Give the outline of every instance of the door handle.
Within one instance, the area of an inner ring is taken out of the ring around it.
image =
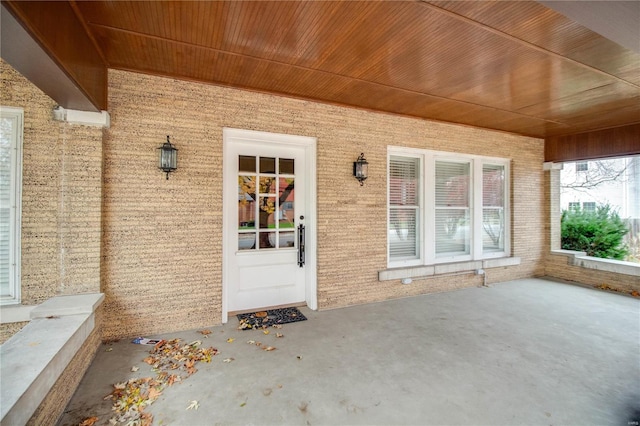
[[[298,266],[303,267],[305,263],[305,227],[302,223],[298,227]]]

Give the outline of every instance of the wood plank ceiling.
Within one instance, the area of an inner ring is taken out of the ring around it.
[[[456,1],[313,2],[309,1],[76,1],[69,2],[108,67],[248,89],[423,118],[459,123],[544,138],[640,123],[640,54],[624,48],[536,2]]]

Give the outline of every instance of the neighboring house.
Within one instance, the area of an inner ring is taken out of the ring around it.
[[[588,210],[595,210],[596,206],[602,204],[609,204],[623,219],[640,219],[640,155],[622,158],[606,160],[573,162],[564,164],[561,176],[561,205],[563,210],[577,207]]]

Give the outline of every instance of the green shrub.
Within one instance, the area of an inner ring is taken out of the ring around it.
[[[589,256],[611,259],[623,260],[628,255],[628,249],[623,242],[623,237],[629,232],[627,226],[616,211],[612,211],[609,205],[598,205],[595,211],[576,208],[571,208],[562,212],[561,226],[562,248],[567,250],[584,251]]]

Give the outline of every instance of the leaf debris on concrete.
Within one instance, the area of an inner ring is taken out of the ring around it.
[[[155,401],[162,393],[165,388],[179,382],[193,374],[198,370],[194,366],[199,362],[211,362],[212,357],[218,354],[218,350],[212,347],[206,348],[201,347],[202,341],[195,341],[188,344],[182,343],[180,339],[163,340],[154,346],[149,355],[143,361],[150,365],[156,372],[156,377],[133,378],[121,383],[114,384],[114,391],[104,399],[112,399],[114,403],[112,408],[117,414],[108,422],[113,425],[122,424],[141,426],[150,426],[153,422],[153,416],[143,410]],[[198,401],[192,401],[196,405],[190,408],[198,409]]]

